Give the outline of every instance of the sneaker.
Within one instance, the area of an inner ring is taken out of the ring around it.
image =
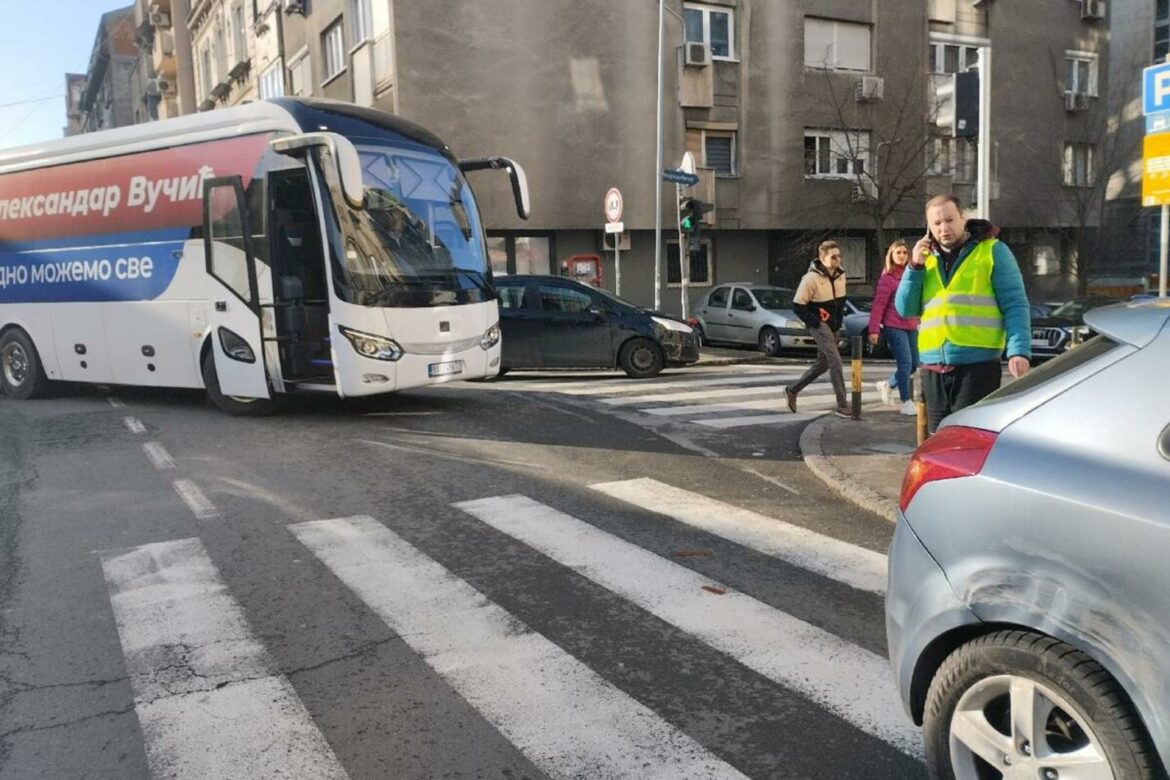
[[[880,396],[882,404],[887,406],[892,405],[891,390],[889,382],[885,380],[883,380],[876,383],[875,387],[876,387]]]
[[[908,400],[901,403],[900,414],[906,416],[917,416],[917,406],[914,401]]]
[[[852,409],[848,406],[839,406],[835,411],[836,416],[843,418],[852,418]]]
[[[797,393],[786,387],[785,392],[788,407],[792,413],[797,413]]]

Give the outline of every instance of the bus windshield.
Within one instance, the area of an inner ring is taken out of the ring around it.
[[[338,270],[351,302],[372,306],[426,306],[470,303],[493,299],[482,231],[473,194],[462,175],[448,159],[435,151],[415,144],[374,145],[360,141],[356,144],[363,171],[365,204],[362,210],[343,208],[344,255]]]

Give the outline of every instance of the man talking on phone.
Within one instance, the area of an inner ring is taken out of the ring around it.
[[[986,220],[966,219],[956,196],[947,194],[931,198],[925,206],[928,233],[914,245],[909,265],[896,292],[895,307],[902,317],[921,317],[918,339],[929,430],[933,434],[945,417],[986,397],[1001,385],[1001,357],[1006,350],[1009,374],[1018,379],[1030,369],[1030,312],[1022,276],[1012,251],[997,238],[999,229]]]

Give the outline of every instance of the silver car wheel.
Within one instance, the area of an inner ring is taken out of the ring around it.
[[[16,388],[21,387],[27,379],[29,367],[28,357],[19,343],[9,343],[5,348],[1,356],[4,378],[11,387]]]
[[[983,679],[963,693],[950,721],[949,738],[952,769],[957,780],[981,780],[995,776],[988,773],[988,767],[1006,780],[1114,780],[1115,776],[1099,740],[1091,727],[1089,719],[1066,699],[1044,684],[1026,677],[1011,675],[999,675]]]

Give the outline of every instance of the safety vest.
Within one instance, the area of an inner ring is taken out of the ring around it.
[[[1006,332],[992,283],[993,251],[997,239],[984,239],[962,260],[947,286],[943,284],[937,255],[927,255],[925,263],[925,276],[922,295],[923,307],[918,338],[919,349],[924,351],[940,349],[945,341],[957,346],[1003,350],[1006,343]]]

